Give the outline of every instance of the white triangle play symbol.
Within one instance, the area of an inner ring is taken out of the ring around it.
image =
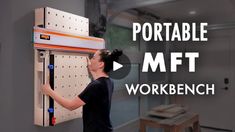
[[[113,62],[113,71],[115,71],[123,67],[123,65],[114,61]]]

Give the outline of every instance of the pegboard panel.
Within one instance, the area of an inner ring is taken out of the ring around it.
[[[91,80],[89,76],[88,70],[87,67],[87,61],[86,57],[88,57],[88,54],[69,53],[61,52],[53,52],[54,58],[54,91],[58,93],[65,98],[70,99],[72,99],[76,97],[81,93]],[[56,102],[54,102],[54,115],[56,118],[56,123],[59,123],[73,119],[78,118],[82,116],[82,108],[79,108],[73,111],[70,111],[64,108]]]
[[[35,26],[41,26],[47,29],[49,29],[66,32],[69,33],[73,33],[86,36],[89,36],[89,19],[84,17],[80,16],[70,13],[62,11],[48,7],[44,7],[46,8],[39,8],[35,10]]]

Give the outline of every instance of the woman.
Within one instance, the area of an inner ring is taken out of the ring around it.
[[[64,107],[70,110],[74,110],[84,105],[83,110],[83,126],[84,132],[112,132],[112,125],[110,119],[110,115],[111,101],[113,89],[113,83],[111,79],[109,78],[108,73],[113,67],[113,61],[117,61],[120,55],[121,57],[122,53],[123,52],[116,49],[112,53],[105,49],[103,49],[96,52],[91,60],[88,59],[88,68],[93,78],[93,81],[89,84],[88,85],[82,93],[72,100],[70,100],[66,99],[59,95],[54,91],[51,88],[49,84],[43,85],[42,90],[43,93],[49,96],[50,96],[57,102]]]

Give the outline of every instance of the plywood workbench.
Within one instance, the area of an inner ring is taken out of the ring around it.
[[[200,132],[199,119],[199,118],[198,114],[192,113],[183,113],[185,114],[181,114],[173,118],[166,119],[162,118],[159,118],[151,116],[145,116],[140,118],[140,132],[146,132],[146,127],[149,126],[149,127],[162,128],[164,129],[164,132],[180,132],[186,128],[190,128],[192,131],[193,132]]]

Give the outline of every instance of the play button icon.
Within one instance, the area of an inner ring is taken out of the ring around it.
[[[113,61],[113,71],[115,71],[123,67],[123,65],[115,61]]]
[[[128,57],[124,52],[120,57],[118,61],[113,61],[113,67],[111,71],[110,70],[109,75],[112,79],[116,79],[119,80],[124,78],[129,74],[131,69],[131,65],[130,61]]]

